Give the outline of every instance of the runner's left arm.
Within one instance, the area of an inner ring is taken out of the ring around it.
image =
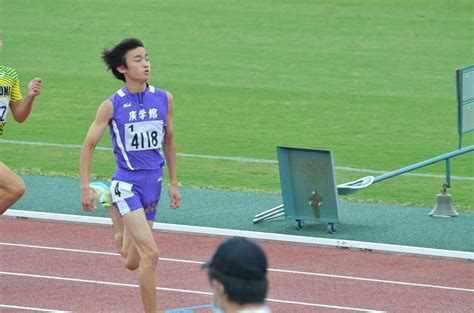
[[[180,194],[178,190],[178,184],[176,170],[176,145],[173,132],[173,118],[174,100],[172,94],[167,92],[168,100],[168,106],[167,123],[165,136],[163,146],[163,150],[167,165],[169,175],[170,189],[169,187],[170,201],[170,208],[178,208],[180,205]]]
[[[41,78],[35,78],[29,82],[28,87],[28,94],[26,98],[17,101],[10,104],[10,107],[14,120],[19,123],[23,123],[28,117],[32,109],[32,106],[35,99],[42,91],[43,87],[42,80]]]

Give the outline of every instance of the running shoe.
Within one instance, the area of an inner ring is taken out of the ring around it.
[[[110,191],[110,187],[106,184],[102,182],[92,182],[91,184],[90,182],[90,187],[95,191],[96,195],[96,199],[100,202],[103,207],[108,207],[112,206],[112,201]]]

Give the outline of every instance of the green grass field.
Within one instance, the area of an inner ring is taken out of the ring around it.
[[[3,11],[0,32],[4,40],[4,47],[0,54],[0,62],[16,69],[25,88],[28,81],[35,76],[43,76],[45,87],[27,123],[19,125],[9,118],[5,133],[0,139],[65,144],[81,144],[98,104],[122,86],[106,70],[100,59],[101,50],[127,37],[138,37],[144,41],[152,62],[151,84],[170,91],[175,97],[175,130],[179,153],[276,160],[276,145],[326,149],[334,152],[336,166],[390,171],[458,149],[457,110],[454,73],[456,69],[474,63],[474,27],[473,2],[469,0],[451,1],[384,1],[380,0],[344,1],[277,0],[273,1],[134,1],[0,0]],[[267,192],[280,192],[277,165],[179,156],[178,173],[181,185]],[[79,149],[31,146],[0,142],[1,160],[17,171],[47,175],[78,176]],[[350,200],[433,206],[435,196],[444,180],[439,178],[404,176],[385,181],[353,196]],[[474,157],[472,153],[451,160],[452,175],[469,178],[453,181],[452,194],[456,209],[474,212]],[[106,151],[96,151],[92,173],[98,178],[109,178],[114,170],[113,155]],[[363,173],[337,170],[337,182],[341,183],[367,175]],[[416,172],[444,175],[444,162],[421,169]],[[464,146],[474,144],[474,132],[464,135]],[[100,144],[105,147],[111,147],[108,133]]]

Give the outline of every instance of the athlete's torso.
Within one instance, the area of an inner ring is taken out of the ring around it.
[[[9,67],[3,66],[5,65],[0,65],[0,135],[2,135],[4,130],[8,112],[10,104],[22,99],[22,95],[21,95],[18,76],[15,70]]]
[[[125,86],[109,98],[113,104],[113,117],[109,124],[115,156],[118,167],[130,170],[152,170],[157,169],[163,166],[165,161],[160,152],[166,129],[168,108],[168,99],[166,91],[150,86],[142,93],[130,93]]]

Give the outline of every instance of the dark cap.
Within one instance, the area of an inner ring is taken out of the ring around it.
[[[222,274],[235,278],[249,280],[261,280],[265,279],[267,271],[267,259],[264,251],[255,243],[245,238],[239,237],[235,237],[226,241],[220,245],[210,261],[203,265],[204,268],[211,268]]]

